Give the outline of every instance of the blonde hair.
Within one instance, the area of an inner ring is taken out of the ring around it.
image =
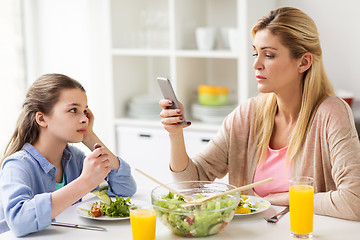
[[[252,30],[253,38],[257,32],[264,29],[268,30],[273,34],[279,37],[283,45],[289,49],[292,57],[299,60],[305,53],[310,52],[313,56],[313,62],[311,67],[304,73],[302,85],[302,95],[301,107],[296,125],[292,133],[287,153],[287,160],[289,161],[295,157],[301,149],[311,125],[314,116],[319,105],[327,96],[334,95],[334,90],[326,74],[323,63],[322,54],[322,50],[320,45],[319,36],[315,23],[310,17],[299,9],[288,7],[284,7],[272,11],[267,15],[258,20]],[[257,106],[255,120],[255,132],[258,140],[257,147],[257,156],[261,164],[265,160],[267,148],[269,144],[273,130],[275,117],[277,110],[277,101],[275,93],[260,94],[257,98]]]
[[[33,144],[38,140],[39,134],[39,127],[35,118],[37,112],[41,112],[45,114],[50,114],[55,104],[57,103],[62,90],[67,89],[73,89],[75,88],[80,89],[85,92],[85,90],[81,84],[75,80],[67,76],[60,74],[46,74],[39,77],[30,87],[27,92],[22,108],[22,110],[18,118],[15,130],[10,140],[5,149],[4,155],[0,162],[0,166],[5,158],[18,151],[22,148],[25,143]]]

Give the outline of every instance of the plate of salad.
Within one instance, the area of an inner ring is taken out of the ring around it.
[[[271,204],[269,201],[263,198],[255,196],[245,195],[240,196],[240,201],[238,205],[236,210],[235,215],[250,215],[262,212],[270,208]]]
[[[112,221],[113,220],[122,220],[129,219],[129,209],[133,207],[138,207],[146,205],[146,203],[142,201],[133,199],[129,197],[125,198],[121,197],[114,197],[110,198],[104,191],[94,191],[93,193],[100,199],[96,201],[91,201],[85,202],[77,207],[77,214],[82,217],[91,219],[100,220]]]

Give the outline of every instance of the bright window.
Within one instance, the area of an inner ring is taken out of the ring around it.
[[[14,130],[25,94],[25,81],[24,58],[24,51],[23,36],[22,23],[21,0],[0,0],[0,70],[0,91],[1,89],[0,100],[1,111],[0,118],[0,159],[6,146]]]

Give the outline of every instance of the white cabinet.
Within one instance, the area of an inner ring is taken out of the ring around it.
[[[166,138],[167,137],[161,129],[142,129],[130,127],[117,127],[118,139],[117,137],[118,143],[119,154],[125,161],[129,163],[132,168],[132,172],[139,188],[152,188],[159,185],[143,176],[133,169],[137,168],[143,171],[158,180],[165,183],[171,182],[171,176],[168,168],[169,142]]]
[[[149,127],[145,128],[123,126],[119,126],[117,129],[117,138],[119,154],[124,160],[130,164],[133,170],[133,175],[137,183],[139,188],[147,188],[149,189],[158,186],[158,184],[140,174],[133,169],[138,168],[158,180],[164,183],[172,182],[169,166],[170,146],[167,132],[160,128]],[[189,131],[184,131],[184,135],[188,153],[190,157],[200,151],[215,134],[215,132]]]

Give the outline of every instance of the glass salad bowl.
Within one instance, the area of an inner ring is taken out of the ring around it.
[[[158,218],[174,233],[181,236],[192,237],[202,237],[216,234],[226,226],[233,218],[240,199],[240,195],[238,192],[233,194],[227,195],[204,202],[199,205],[193,205],[189,204],[181,197],[161,186],[160,186],[152,190],[151,194],[152,206],[156,209]],[[186,181],[168,184],[166,185],[182,194],[194,198],[208,197],[224,191],[230,190],[235,188],[235,186],[225,183],[206,181]]]

